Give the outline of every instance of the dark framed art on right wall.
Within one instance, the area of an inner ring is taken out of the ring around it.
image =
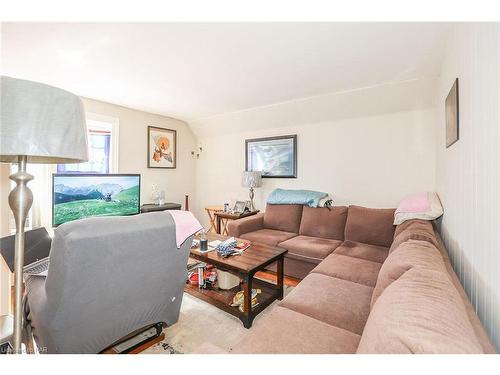
[[[446,148],[448,148],[459,140],[459,82],[458,78],[456,78],[452,87],[449,92],[445,101],[446,125]]]

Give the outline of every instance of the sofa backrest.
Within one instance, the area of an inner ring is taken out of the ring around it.
[[[360,242],[379,246],[390,247],[393,241],[395,226],[393,225],[395,209],[381,209],[369,208],[351,205],[349,206],[345,230],[345,240]]]
[[[437,233],[433,229],[431,222],[420,220],[412,220],[396,227],[394,244],[389,255],[381,267],[372,296],[370,314],[357,353],[496,353],[495,349],[492,345],[457,277],[452,268],[445,248]]]
[[[481,345],[468,318],[465,307],[459,294],[453,285],[445,270],[439,271],[415,267],[405,273],[385,289],[371,310],[358,347],[357,353],[400,353],[452,353],[456,354],[467,353],[485,353]]]
[[[371,304],[372,308],[378,298],[389,285],[400,277],[406,272],[414,267],[419,268],[423,268],[433,270],[440,270],[444,271],[445,267],[443,259],[438,249],[433,245],[427,241],[409,240],[400,245],[397,249],[392,252],[383,263],[378,275],[377,281],[372,296]]]
[[[389,251],[389,253],[393,252],[400,245],[405,242],[409,240],[414,240],[425,241],[429,242],[438,248],[439,246],[433,226],[431,221],[417,219],[409,220],[397,226],[395,230],[393,242]]]
[[[264,228],[277,230],[295,233],[299,233],[299,229],[302,215],[303,207],[302,205],[272,204],[267,204],[264,216],[263,223]]]
[[[348,209],[346,206],[337,206],[329,208],[324,207],[318,208],[312,208],[304,205],[299,231],[300,235],[323,238],[339,240],[343,241]]]

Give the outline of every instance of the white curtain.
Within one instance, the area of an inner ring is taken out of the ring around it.
[[[28,164],[28,172],[34,176],[34,179],[28,184],[33,192],[33,204],[31,210],[31,227],[35,228],[39,227],[52,228],[52,173],[56,173],[57,169],[57,165],[43,164]]]

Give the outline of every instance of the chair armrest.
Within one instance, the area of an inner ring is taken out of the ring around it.
[[[243,234],[263,229],[263,223],[264,213],[260,213],[255,215],[254,215],[243,218],[242,219],[234,220],[228,223],[228,232],[229,236],[239,237]]]

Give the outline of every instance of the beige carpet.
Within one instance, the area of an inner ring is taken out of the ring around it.
[[[239,319],[203,301],[184,293],[179,319],[177,323],[171,327],[166,328],[164,331],[166,339],[141,353],[148,354],[183,354],[195,353],[200,346],[205,343],[209,343],[222,349],[228,351],[246,335],[249,330],[245,329]],[[275,301],[254,319],[254,324],[260,319],[271,311],[279,301]],[[285,296],[294,288],[285,286]]]

